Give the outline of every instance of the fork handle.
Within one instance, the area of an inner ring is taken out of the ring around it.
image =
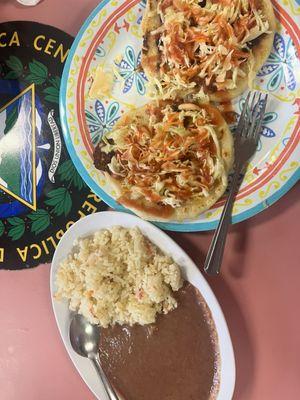
[[[204,267],[205,272],[210,275],[217,275],[220,271],[224,250],[227,235],[229,226],[231,221],[231,217],[235,196],[237,189],[238,185],[239,175],[242,169],[242,165],[237,165],[234,172],[231,185],[228,196],[225,203],[217,228],[215,231],[205,262]]]

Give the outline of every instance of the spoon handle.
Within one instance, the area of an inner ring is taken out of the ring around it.
[[[109,400],[119,400],[119,398],[115,392],[113,388],[107,378],[102,368],[98,354],[94,356],[89,359],[93,362],[93,364],[97,372],[100,377],[103,384],[106,390]]]

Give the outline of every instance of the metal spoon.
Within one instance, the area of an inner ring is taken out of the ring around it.
[[[71,344],[75,352],[81,356],[89,358],[92,362],[106,390],[108,396],[110,400],[119,400],[119,398],[112,387],[105,374],[101,366],[99,355],[98,353],[100,337],[100,328],[96,325],[89,323],[86,318],[79,314],[75,314],[71,321],[69,331],[69,336]]]

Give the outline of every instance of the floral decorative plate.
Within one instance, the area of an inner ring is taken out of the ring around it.
[[[142,45],[141,22],[145,6],[145,0],[103,0],[87,19],[78,34],[72,47],[64,69],[60,98],[60,109],[64,134],[68,150],[80,174],[93,191],[112,207],[119,210],[126,210],[115,201],[115,194],[100,172],[94,168],[92,154],[95,146],[106,131],[110,129],[122,114],[135,106],[139,106],[147,102],[146,84],[147,78],[138,68],[140,62]],[[299,0],[274,0],[273,4],[277,20],[277,27],[272,52],[256,78],[255,88],[270,93],[268,105],[257,151],[248,169],[236,200],[233,212],[233,222],[239,222],[256,214],[275,202],[295,184],[300,177],[300,142],[300,60],[300,11]],[[195,231],[215,229],[222,209],[221,199],[213,208],[205,212],[196,220],[187,220],[182,222],[158,223],[164,229],[180,231]],[[108,96],[101,100],[93,100],[88,97],[90,79],[99,64],[106,71],[116,71],[116,80]],[[234,109],[239,114],[245,95],[234,100]]]

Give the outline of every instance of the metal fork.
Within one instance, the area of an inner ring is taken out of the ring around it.
[[[231,217],[235,196],[240,185],[239,180],[240,175],[257,148],[259,134],[261,130],[262,122],[265,112],[268,95],[262,96],[262,94],[254,93],[249,92],[243,107],[236,130],[235,143],[235,167],[229,192],[221,217],[213,238],[205,261],[204,269],[208,275],[217,275],[220,271],[228,229],[231,221]]]

